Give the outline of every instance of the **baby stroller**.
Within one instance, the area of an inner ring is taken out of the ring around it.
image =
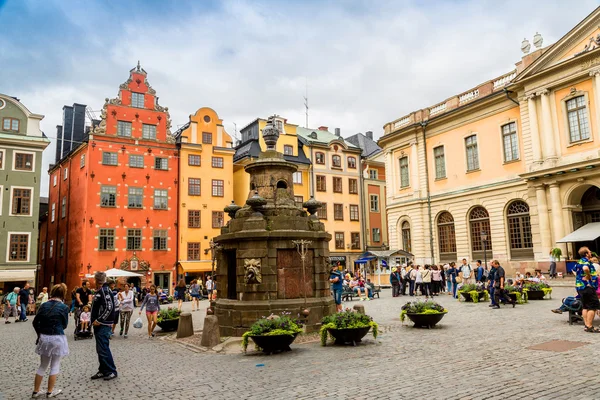
[[[80,320],[80,316],[82,312],[81,308],[77,308],[74,312],[75,326],[74,336],[74,340],[85,339],[89,339],[93,338],[91,323],[88,326],[86,330],[82,329],[82,324]]]

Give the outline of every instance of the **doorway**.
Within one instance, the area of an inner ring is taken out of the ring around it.
[[[573,212],[573,230],[576,230],[589,223],[600,222],[600,188],[591,185],[584,193],[581,198],[580,204],[581,206],[581,211]],[[589,247],[592,251],[598,253],[600,250],[600,238],[593,241],[581,242],[574,243],[574,258],[578,257],[577,256],[576,252],[580,247],[585,246]]]
[[[170,294],[171,284],[170,280],[171,273],[154,273],[154,284],[155,284],[157,288],[162,288],[164,292],[165,291]]]

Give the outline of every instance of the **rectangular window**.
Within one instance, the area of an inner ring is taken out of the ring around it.
[[[188,157],[188,165],[191,166],[200,166],[201,164],[201,156],[199,155],[193,154],[189,154]]]
[[[399,161],[400,167],[400,185],[403,189],[403,187],[408,187],[409,185],[409,170],[408,157],[404,156],[406,157],[401,157]]]
[[[357,179],[349,178],[348,182],[349,184],[349,193],[352,194],[358,194],[358,183]]]
[[[53,247],[54,241],[52,240],[50,240],[49,245],[49,258],[53,258]]]
[[[213,211],[212,214],[212,227],[215,228],[220,228],[223,226],[224,220],[224,213],[219,211]]]
[[[61,207],[61,218],[63,218],[63,220],[66,216],[66,211],[67,199],[65,195],[62,200]]]
[[[317,211],[317,217],[320,219],[327,220],[327,203],[322,203],[322,205]]]
[[[356,158],[354,157],[349,157],[348,156],[347,161],[348,168],[352,169],[356,169]]]
[[[56,207],[56,203],[52,203],[51,210],[51,222],[54,222],[55,220]]]
[[[342,178],[340,177],[333,177],[333,192],[336,193],[342,193],[343,189],[342,182]]]
[[[143,206],[143,188],[132,187],[128,187],[128,208],[141,209]]]
[[[57,184],[57,175],[54,175],[53,178],[53,186],[55,187]]]
[[[345,243],[344,237],[344,233],[342,232],[335,232],[335,248],[338,249],[344,249]]]
[[[168,170],[168,159],[166,158],[156,157],[155,160],[155,169],[158,170]]]
[[[466,153],[467,159],[467,171],[479,170],[478,150],[477,137],[475,134],[465,138]]]
[[[85,154],[81,154],[80,159],[80,168],[83,168],[85,165]],[[1,168],[1,164],[0,166]]]
[[[142,155],[129,155],[129,166],[132,168],[144,168],[144,159]]]
[[[59,247],[59,257],[64,257],[64,250],[65,238],[63,237],[60,238]]]
[[[317,175],[316,178],[316,190],[318,191],[322,191],[322,192],[326,191],[326,177],[321,175]]]
[[[504,156],[505,162],[514,161],[519,159],[518,140],[516,126],[516,122],[512,122],[502,126],[502,133],[504,152]]]
[[[205,144],[212,144],[212,133],[207,132],[203,132],[202,135],[202,143]]]
[[[201,211],[199,210],[188,210],[188,228],[200,228],[201,226]]]
[[[342,165],[341,156],[337,155],[333,155],[332,158],[332,167],[339,168],[341,168]]]
[[[369,178],[375,180],[379,179],[378,178],[378,170],[373,169],[369,169]]]
[[[142,137],[143,139],[156,140],[157,135],[156,126],[157,125],[143,124],[142,129]]]
[[[187,246],[187,256],[188,260],[200,260],[200,243],[188,243]]]
[[[373,212],[379,212],[379,196],[377,195],[370,195],[370,210]]]
[[[358,221],[359,219],[359,206],[357,205],[351,205],[349,206],[350,214],[350,220],[353,221]]]
[[[103,152],[102,157],[102,164],[105,165],[115,166],[118,165],[118,154],[115,152]]]
[[[360,249],[360,233],[358,232],[351,232],[351,249],[355,250]]]
[[[44,260],[45,258],[45,252],[46,246],[46,242],[42,242],[41,251],[41,260]]]
[[[302,172],[300,171],[298,171],[293,173],[293,183],[296,184],[302,184]]]
[[[63,171],[63,180],[67,180],[68,178],[68,168],[64,168]]]
[[[127,121],[118,121],[117,130],[117,135],[121,137],[131,137],[132,133],[132,123]]]
[[[380,228],[373,228],[372,231],[372,237],[373,242],[379,242],[381,241]]]
[[[223,168],[224,166],[224,161],[223,157],[212,157],[212,167],[215,168]]]
[[[117,190],[116,186],[102,186],[101,189],[101,207],[116,207],[116,194]]]
[[[13,188],[12,211],[12,215],[30,215],[31,197],[31,189],[23,189]]]
[[[325,164],[325,157],[324,153],[320,152],[318,152],[315,154],[315,158],[316,164]]]
[[[160,209],[161,210],[167,210],[168,208],[168,195],[167,190],[159,189],[155,189],[154,192],[154,209],[156,210]]]
[[[566,102],[570,136],[570,142],[575,142],[588,139],[590,138],[590,132],[585,101],[585,96],[578,96],[578,97],[571,99]]]
[[[201,192],[201,179],[199,178],[188,178],[188,195],[193,196],[200,196]]]
[[[28,245],[29,235],[25,234],[10,234],[10,250],[9,261],[27,261],[28,257]]]
[[[127,250],[141,250],[141,247],[142,233],[141,229],[128,229],[127,232]]]
[[[343,204],[334,204],[334,220],[343,220]]]
[[[144,108],[144,95],[145,94],[141,93],[132,92],[131,105],[132,107],[139,108]]]
[[[15,170],[32,171],[33,169],[33,154],[17,153],[15,153]]]
[[[289,145],[284,145],[284,155],[288,155],[292,156],[293,154],[293,146]]]
[[[441,179],[446,178],[445,157],[444,146],[438,146],[433,149],[434,154],[435,166],[435,173],[436,179]]]
[[[294,201],[295,199],[296,206],[301,207],[302,207],[304,201],[303,200],[303,196],[296,196],[298,195],[294,196]]]
[[[99,230],[99,250],[113,250],[115,249],[114,245],[115,241],[115,229],[104,229],[104,228]]]
[[[3,121],[3,130],[8,131],[19,132],[20,122],[18,119],[10,118],[4,118]]]
[[[168,231],[166,230],[154,230],[153,235],[153,250],[157,251],[166,250],[167,250]]]
[[[222,180],[214,180],[213,178],[212,183],[212,196],[215,197],[223,197],[224,195],[224,181]]]

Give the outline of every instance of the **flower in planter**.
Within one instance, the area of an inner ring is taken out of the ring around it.
[[[378,324],[372,320],[372,318],[368,316],[352,310],[348,308],[344,311],[324,317],[321,322],[320,336],[321,338],[321,345],[325,346],[326,344],[328,333],[328,329],[344,329],[367,328],[367,327],[372,328],[373,337],[377,339],[378,331]]]
[[[161,309],[157,317],[157,323],[164,322],[162,321],[170,320],[179,319],[181,312],[181,311],[176,308],[170,307],[166,308],[168,309]]]
[[[461,293],[468,294],[473,302],[476,303],[479,301],[479,296],[484,292],[484,301],[489,300],[489,294],[485,289],[482,284],[467,284],[460,287],[459,292]],[[460,296],[459,299],[460,302]]]
[[[295,320],[290,317],[291,313],[287,312],[282,312],[280,316],[272,314],[266,317],[263,316],[252,325],[249,330],[242,335],[242,347],[245,352],[247,348],[249,336],[270,336],[287,335],[292,336],[302,332],[302,324],[299,320]]]
[[[402,306],[401,311],[400,318],[403,323],[405,319],[407,314],[437,314],[446,313],[449,311],[438,303],[431,301],[415,301],[413,302],[408,302]]]

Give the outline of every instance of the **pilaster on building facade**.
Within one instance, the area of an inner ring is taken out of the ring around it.
[[[470,261],[498,259],[509,271],[548,270],[551,248],[561,247],[564,259],[574,259],[579,246],[587,245],[598,253],[600,244],[596,237],[584,237],[568,245],[560,242],[564,237],[589,223],[600,222],[600,47],[600,7],[554,44],[543,48],[540,34],[534,38],[535,50],[529,54],[530,45],[524,41],[523,48],[526,53],[516,65],[516,69],[430,107],[413,112],[386,124],[383,137],[378,141],[386,155],[387,207],[391,248],[411,249],[417,263],[445,263],[466,258]],[[565,263],[559,263],[559,269],[565,270]]]
[[[40,182],[43,150],[51,143],[40,128],[40,122],[45,116],[33,113],[17,98],[0,93],[0,173],[2,177],[0,184],[0,262],[0,290],[6,293],[16,286],[22,287],[27,282],[33,286],[36,278],[37,264],[38,221],[40,201]]]
[[[234,199],[233,158],[235,152],[231,136],[225,131],[222,120],[212,108],[202,107],[190,116],[189,122],[179,129],[175,134],[180,155],[179,160],[179,228],[178,275],[188,283],[199,277],[204,283],[206,276],[212,274],[213,262],[213,253],[209,251],[212,239],[219,235],[225,222],[224,208]]]
[[[159,105],[156,93],[147,80],[147,73],[139,64],[130,71],[128,80],[119,86],[118,97],[111,99],[107,98],[101,112],[101,119],[85,127],[85,119],[76,119],[69,107],[64,107],[65,119],[59,137],[63,142],[55,164],[50,167],[49,215],[41,229],[39,262],[42,266],[38,287],[64,282],[69,287],[79,286],[82,280],[96,271],[118,268],[142,274],[142,278],[131,278],[131,282],[143,286],[149,282],[170,290],[176,278],[177,244],[178,170],[179,156],[174,137],[170,132],[171,124],[168,108]]]

